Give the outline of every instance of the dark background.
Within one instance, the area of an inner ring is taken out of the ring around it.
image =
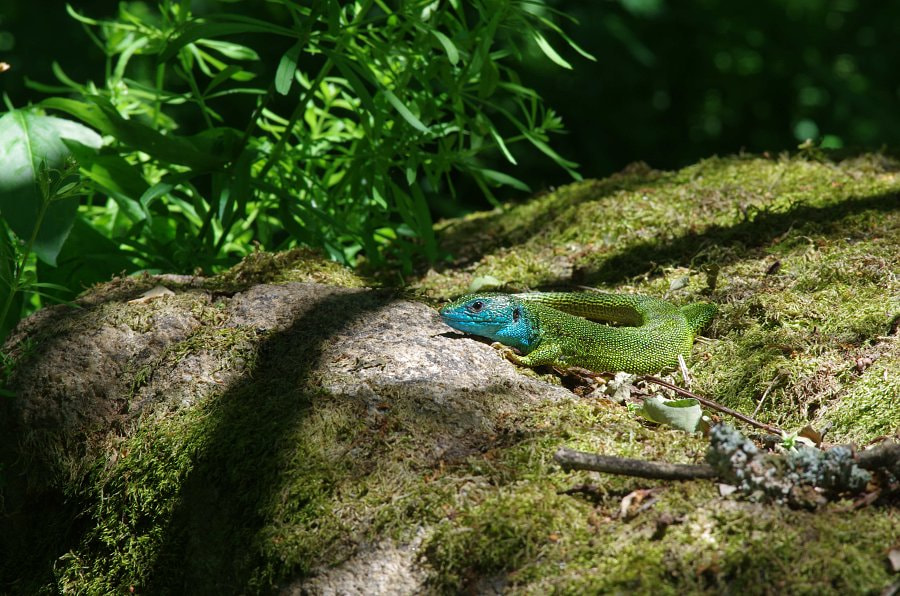
[[[575,70],[561,70],[534,48],[519,67],[524,82],[535,88],[564,119],[568,134],[553,136],[552,145],[564,156],[580,163],[584,177],[601,177],[639,160],[662,169],[676,168],[714,154],[794,150],[807,137],[828,148],[873,149],[897,145],[900,138],[899,82],[900,45],[897,41],[900,4],[846,0],[774,0],[750,2],[727,0],[621,0],[617,1],[561,1],[548,4],[578,19],[579,25],[558,21],[575,41],[598,59],[593,63],[576,54],[551,32],[548,37]],[[48,84],[56,83],[50,65],[55,60],[72,79],[103,84],[103,55],[90,41],[79,23],[67,16],[64,3],[0,0],[0,61],[11,63],[13,69],[0,75],[0,87],[17,108],[44,96],[24,86],[25,77]],[[516,146],[520,167],[513,168],[498,156],[496,166],[526,181],[535,190],[566,183],[568,175],[539,153]],[[197,0],[191,4],[194,12],[273,10],[266,2],[233,4]],[[78,11],[97,18],[115,14],[116,1],[75,1],[71,3]],[[462,185],[462,205],[434,205],[440,215],[480,206],[477,192]],[[521,192],[508,190],[501,197],[521,196]],[[275,48],[273,62],[284,49]]]

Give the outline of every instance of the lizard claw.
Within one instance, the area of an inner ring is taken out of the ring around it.
[[[516,350],[499,342],[492,342],[491,347],[495,349],[506,359],[518,365],[522,365],[520,357]]]

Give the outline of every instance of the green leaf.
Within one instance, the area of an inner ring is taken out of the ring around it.
[[[295,36],[293,30],[275,25],[269,22],[245,17],[238,17],[226,15],[210,15],[207,21],[195,21],[186,25],[179,36],[167,45],[165,50],[159,55],[158,62],[166,62],[185,46],[205,38],[213,38],[236,34],[253,33],[265,33],[288,36]],[[216,23],[215,19],[222,19]]]
[[[105,134],[113,137],[121,144],[129,148],[146,153],[159,160],[168,163],[185,165],[195,170],[206,171],[217,170],[228,157],[219,153],[201,150],[189,139],[172,135],[163,135],[154,128],[131,119],[124,119],[108,100],[99,96],[91,96],[89,103],[58,97],[46,99],[39,104],[44,107],[63,111],[76,117]]]
[[[451,64],[455,66],[458,62],[459,58],[459,53],[456,47],[450,39],[446,35],[435,29],[430,29],[431,33],[435,36],[443,47]]]
[[[514,165],[517,165],[517,162],[507,147],[503,139],[494,126],[491,123],[489,126],[489,131],[492,137],[498,145],[501,150],[508,161]]]
[[[62,139],[70,139],[94,148],[101,146],[101,138],[93,131],[77,123],[59,118],[44,116],[28,110],[15,110],[0,117],[0,183],[0,212],[12,231],[21,239],[27,242],[34,238],[31,248],[38,258],[52,265],[68,235],[76,214],[78,203],[77,197],[47,202],[41,190],[39,177],[42,167],[48,170],[62,168],[70,152]]]
[[[571,70],[573,67],[555,51],[555,50],[547,41],[539,31],[533,31],[533,37],[539,47],[550,60],[562,67]]]
[[[498,184],[510,186],[524,192],[530,192],[531,190],[527,184],[516,178],[501,172],[489,169],[481,168],[480,171],[484,177],[493,181]]]
[[[134,223],[143,220],[149,215],[139,199],[147,190],[147,183],[141,175],[140,170],[117,154],[98,152],[77,143],[69,143],[68,145],[79,164],[82,174],[96,185],[100,191],[114,199],[124,214]]]
[[[256,51],[246,46],[234,43],[217,40],[205,39],[199,39],[196,44],[216,51],[229,58],[237,60],[259,60],[260,58]]]
[[[45,293],[56,300],[72,300],[85,289],[96,283],[107,281],[115,275],[134,271],[137,267],[118,246],[79,217],[75,220],[69,239],[58,256],[57,267],[51,267],[39,262],[37,268],[38,277],[41,281],[41,287],[53,290]]]
[[[287,95],[293,82],[299,56],[302,46],[301,42],[298,42],[293,46],[282,56],[277,69],[275,77],[275,87],[277,92],[283,95]]]
[[[393,92],[388,89],[381,89],[386,98],[407,122],[416,129],[422,132],[429,132],[428,128],[399,100]]]
[[[548,19],[544,17],[539,17],[540,21],[552,29],[564,39],[570,47],[584,57],[592,61],[596,61],[596,57],[583,49],[570,38],[563,30]]]
[[[702,420],[702,410],[698,401],[693,399],[666,400],[658,396],[654,396],[643,401],[643,408],[639,411],[643,416],[655,422],[667,425],[686,432],[696,432]]]
[[[491,97],[496,90],[500,81],[499,71],[494,61],[490,57],[483,62],[480,74],[478,93],[479,97],[485,99]]]
[[[576,180],[580,180],[581,176],[572,168],[577,168],[579,164],[568,160],[561,156],[543,141],[537,138],[532,134],[525,131],[525,135],[530,142],[543,153],[555,161],[559,165],[568,171]]]

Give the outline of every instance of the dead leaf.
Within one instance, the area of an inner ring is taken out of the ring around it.
[[[900,546],[889,549],[891,550],[888,553],[888,559],[892,569],[894,573],[900,572]]]
[[[820,446],[824,437],[824,433],[815,430],[812,426],[808,425],[801,429],[796,436],[806,438],[813,442],[816,447]]]
[[[632,519],[642,512],[650,508],[657,501],[655,494],[661,489],[657,488],[651,489],[638,489],[630,493],[623,498],[620,504],[620,509],[619,516],[621,519],[628,520]]]
[[[656,528],[653,535],[651,536],[650,540],[659,540],[664,537],[668,527],[675,524],[679,524],[683,522],[683,516],[675,516],[669,513],[663,513],[656,521]]]
[[[146,303],[157,298],[165,296],[174,295],[175,293],[162,285],[158,285],[145,292],[138,298],[128,301],[132,304],[139,303]]]
[[[733,485],[723,483],[719,483],[718,488],[721,496],[728,496],[732,494],[737,491],[737,487]]]
[[[863,372],[874,363],[874,359],[869,356],[862,356],[864,357],[857,358],[855,362],[855,367],[858,373],[862,373]]]

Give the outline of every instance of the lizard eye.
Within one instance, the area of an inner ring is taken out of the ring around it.
[[[478,312],[481,311],[485,304],[481,301],[479,300],[474,302],[470,305],[470,309],[474,312]]]

